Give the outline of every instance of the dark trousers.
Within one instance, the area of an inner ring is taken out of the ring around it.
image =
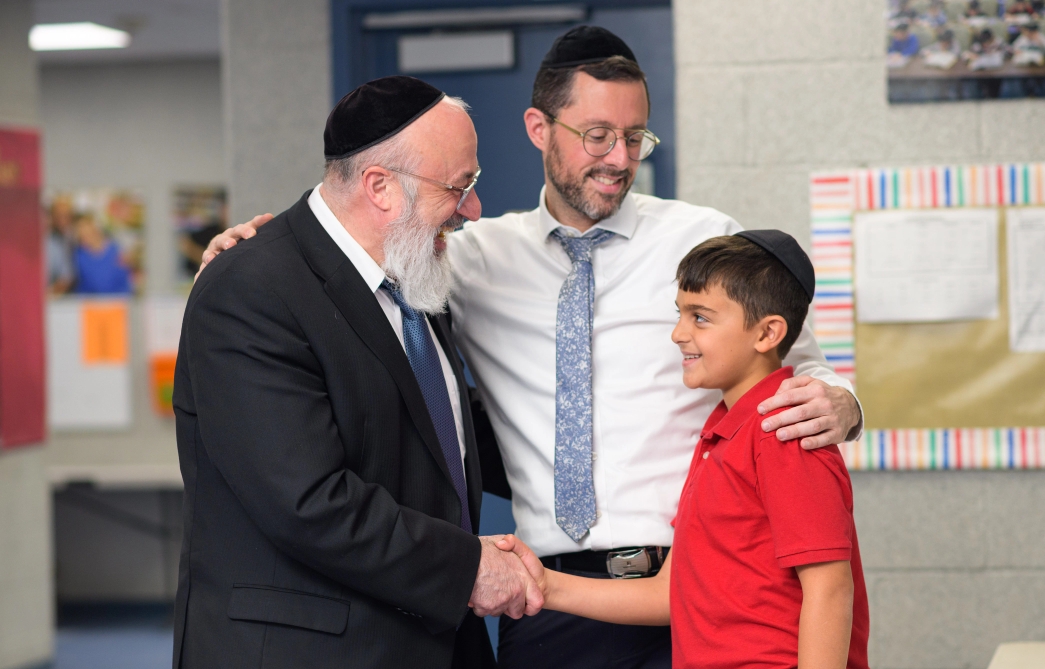
[[[498,669],[671,669],[671,646],[670,627],[631,626],[601,622],[555,611],[542,611],[535,616],[514,620],[507,616],[500,616],[499,630]],[[580,576],[605,578],[608,576],[577,572],[569,572]]]

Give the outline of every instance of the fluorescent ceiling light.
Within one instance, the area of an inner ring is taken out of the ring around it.
[[[581,21],[587,17],[587,6],[568,4],[564,5],[523,6],[483,8],[405,11],[386,13],[366,13],[363,18],[363,27],[370,30],[448,27],[452,28],[498,25],[561,23]]]
[[[127,48],[131,38],[129,33],[90,22],[39,24],[30,29],[29,40],[31,49],[35,51],[46,51]]]

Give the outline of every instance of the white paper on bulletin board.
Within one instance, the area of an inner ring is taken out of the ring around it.
[[[999,313],[999,276],[997,240],[998,210],[963,208],[951,210],[894,210],[859,213],[854,218],[855,283],[857,319],[864,323],[929,322],[988,319],[997,318]]]
[[[1009,208],[1006,213],[1007,254],[1008,261],[1009,325],[1010,348],[1017,352],[1045,352],[1045,207],[1031,208]]]
[[[121,429],[130,427],[132,422],[131,372],[129,361],[125,359],[121,362],[88,362],[85,358],[84,310],[101,305],[126,305],[127,300],[111,299],[99,301],[76,298],[58,298],[48,303],[47,320],[48,360],[48,423],[52,430],[109,429]]]
[[[182,297],[148,297],[144,303],[146,350],[149,355],[160,353],[178,353],[182,320],[186,305],[186,299]]]

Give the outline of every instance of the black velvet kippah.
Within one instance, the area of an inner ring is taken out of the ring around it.
[[[637,63],[633,52],[622,39],[604,28],[593,26],[580,26],[570,30],[556,40],[544,58],[540,66],[541,69],[564,68],[602,61],[614,56],[621,56]]]
[[[756,244],[774,256],[796,277],[812,302],[815,291],[815,274],[813,266],[808,256],[795,239],[788,234],[778,230],[769,229],[765,230],[745,230],[735,234]]]
[[[419,79],[407,76],[390,76],[371,81],[360,86],[343,97],[329,114],[324,133],[324,145],[325,157],[329,160],[345,158],[375,145],[395,135],[437,104],[446,94]]]

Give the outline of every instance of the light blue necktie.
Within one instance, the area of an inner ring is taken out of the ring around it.
[[[445,377],[425,316],[407,305],[397,287],[386,279],[382,284],[382,288],[387,291],[399,307],[402,314],[404,344],[408,359],[420,387],[437,435],[456,492],[461,502],[461,528],[468,532],[472,532],[466,484],[456,426]]]
[[[594,247],[613,237],[614,233],[601,228],[581,237],[570,237],[560,227],[551,233],[563,247],[572,262],[572,268],[559,292],[556,328],[556,433],[554,471],[556,523],[575,541],[580,541],[597,519],[592,467],[592,331],[594,292],[592,254]]]

